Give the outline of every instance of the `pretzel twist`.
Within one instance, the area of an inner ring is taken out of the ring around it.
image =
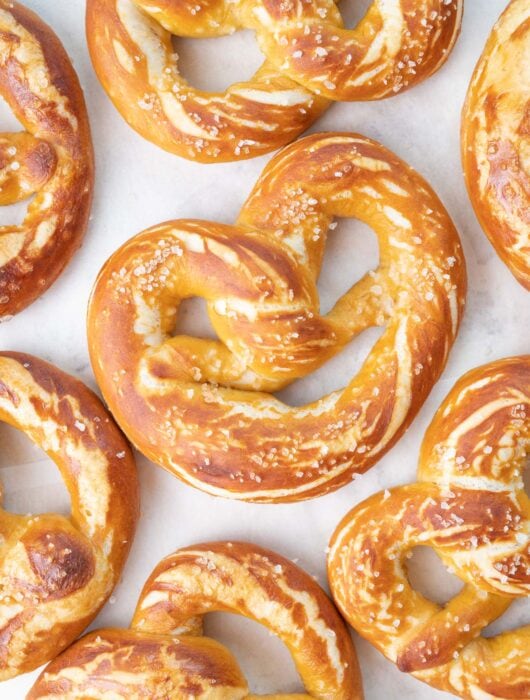
[[[441,371],[458,328],[465,295],[465,268],[457,232],[438,198],[419,175],[380,144],[358,135],[320,134],[301,139],[272,158],[243,207],[236,227],[191,220],[166,222],[134,237],[114,254],[101,271],[92,294],[88,319],[89,344],[94,371],[110,408],[127,435],[144,454],[185,481],[212,494],[254,501],[292,501],[319,495],[340,487],[371,466],[398,439],[422,404]],[[351,288],[327,315],[320,315],[316,282],[332,217],[357,217],[375,228],[380,244],[380,265]],[[386,327],[359,374],[346,387],[304,407],[290,407],[268,394],[309,373],[341,350],[357,334],[369,326]],[[204,296],[219,341],[172,335],[180,301],[189,296]]]
[[[0,681],[28,671],[50,660],[71,643],[96,615],[110,594],[122,571],[134,533],[138,512],[137,481],[134,462],[130,449],[101,403],[83,384],[43,361],[21,353],[1,352],[0,357],[0,419],[22,431],[55,461],[71,496],[72,506],[71,518],[52,513],[38,515],[16,515],[0,509]]]
[[[460,25],[463,0],[376,0],[355,30],[343,29],[342,18],[333,0],[237,0],[203,0],[197,1],[156,0],[87,0],[87,36],[93,64],[103,86],[126,121],[144,137],[167,150],[187,158],[204,162],[235,160],[263,154],[292,141],[314,121],[329,104],[328,100],[376,99],[394,94],[429,76],[444,63],[456,39]],[[170,34],[191,37],[221,36],[243,28],[253,29],[267,60],[249,81],[232,85],[223,93],[209,93],[192,88],[179,74]]]
[[[377,494],[353,509],[336,529],[331,542],[328,567],[331,588],[337,604],[349,622],[399,668],[436,687],[470,700],[481,698],[526,698],[530,684],[530,666],[528,660],[529,626],[488,638],[480,637],[481,631],[508,608],[514,598],[530,594],[530,502],[524,491],[522,474],[530,448],[530,355],[498,361],[473,370],[459,380],[440,407],[426,433],[420,453],[418,483]],[[466,582],[463,590],[442,608],[424,597],[410,586],[406,571],[406,554],[416,545],[431,545],[447,566]]]
[[[359,671],[353,643],[339,615],[323,591],[308,574],[286,559],[270,551],[245,543],[218,542],[182,549],[162,561],[153,572],[142,591],[130,630],[100,630],[84,637],[48,666],[28,696],[28,700],[81,697],[104,698],[106,689],[111,686],[116,699],[163,698],[217,698],[231,700],[254,698],[236,661],[225,647],[202,635],[202,618],[205,613],[220,611],[240,614],[264,625],[288,646],[308,695],[266,695],[272,699],[318,698],[322,700],[361,700],[363,696]]]
[[[80,244],[88,221],[93,185],[93,153],[87,114],[82,92],[75,72],[65,51],[56,35],[35,14],[16,2],[9,0],[0,0],[0,93],[24,128],[25,132],[0,134],[0,205],[12,204],[35,194],[22,224],[0,227],[0,320],[6,319],[29,305],[54,282]]]
[[[462,156],[467,187],[476,214],[482,227],[501,258],[516,278],[526,289],[530,290],[530,9],[527,0],[512,0],[494,27],[473,74],[462,116]]]

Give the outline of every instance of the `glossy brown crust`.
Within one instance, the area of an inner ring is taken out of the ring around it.
[[[516,278],[526,289],[530,291],[530,7],[527,0],[512,0],[494,27],[472,77],[462,115],[462,157],[467,188],[476,214],[482,227],[501,258]]]
[[[27,133],[0,135],[0,204],[9,204],[36,193],[21,226],[0,226],[0,320],[5,320],[30,304],[54,282],[81,243],[87,224],[93,189],[93,154],[87,113],[80,85],[66,52],[52,30],[31,11],[11,0],[0,0],[0,92]]]
[[[309,136],[286,148],[270,161],[243,207],[235,227],[191,220],[167,222],[140,234],[121,247],[104,266],[93,290],[88,317],[89,346],[95,375],[114,416],[135,445],[151,459],[190,484],[215,495],[261,502],[293,501],[317,496],[342,486],[374,464],[402,434],[422,404],[442,370],[459,327],[466,291],[465,267],[458,235],[440,200],[418,174],[380,144],[358,135],[332,133]],[[368,273],[341,298],[327,315],[320,315],[316,283],[332,217],[359,217],[377,232],[380,248],[380,268]],[[313,371],[340,350],[361,331],[372,326],[386,327],[358,375],[344,388],[306,406],[289,407],[270,394]],[[200,295],[207,300],[209,316],[220,340],[212,341],[173,334],[181,298]]]
[[[28,700],[89,698],[104,700],[106,691],[113,691],[115,700],[179,700],[183,698],[213,698],[232,700],[254,698],[235,660],[223,646],[202,635],[202,616],[207,612],[220,611],[241,614],[265,625],[289,647],[308,695],[271,695],[271,700],[313,698],[321,700],[362,700],[362,686],[355,651],[349,634],[332,603],[309,575],[286,559],[272,552],[247,543],[215,542],[179,550],[158,565],[143,589],[130,630],[101,630],[84,637],[48,666],[28,695]]]
[[[223,0],[87,0],[87,37],[94,67],[108,95],[128,123],[143,136],[166,150],[202,163],[243,159],[269,152],[293,140],[319,116],[332,100],[375,99],[392,95],[424,79],[443,65],[453,46],[460,28],[463,0],[405,0],[373,3],[364,20],[353,30],[344,30],[342,19],[333,0],[292,0],[245,0],[236,3]],[[251,80],[230,86],[224,93],[208,93],[194,89],[179,74],[170,34],[191,37],[208,37],[224,35],[243,28],[253,29],[267,60]]]
[[[459,380],[440,407],[426,433],[420,455],[417,483],[376,494],[352,510],[340,523],[331,540],[328,571],[333,597],[349,623],[401,669],[434,686],[469,700],[484,698],[517,699],[528,698],[530,675],[528,656],[529,626],[488,638],[480,636],[483,629],[507,609],[514,598],[530,594],[530,501],[524,491],[522,477],[530,444],[530,355],[495,362],[471,371]],[[407,577],[406,556],[417,545],[432,546],[448,567],[466,582],[463,590],[442,608],[412,589]]]
[[[110,692],[115,700],[164,700],[188,698],[208,698],[214,687],[220,699],[235,700],[248,697],[248,685],[235,660],[226,648],[210,639],[203,637],[191,637],[150,634],[129,629],[102,629],[87,635],[70,647],[49,665],[26,696],[26,700],[42,700],[49,698],[69,700],[102,699]]]
[[[352,30],[336,24],[336,11],[333,0],[305,3],[285,3],[278,0],[268,0],[264,5],[275,10],[276,24],[256,27],[261,47],[271,62],[291,78],[307,88],[332,100],[371,100],[389,97],[411,88],[433,74],[445,63],[459,35],[464,4],[463,0],[375,0],[370,6],[361,22]],[[289,15],[290,21],[285,21],[285,14]]]
[[[36,138],[26,132],[0,134],[0,205],[7,205],[21,201],[40,190],[50,178],[57,166],[57,157],[53,148],[45,141]]]
[[[0,680],[29,671],[50,660],[71,643],[96,615],[117,583],[129,551],[138,516],[138,486],[134,461],[130,448],[97,397],[80,382],[40,359],[19,353],[0,352],[0,419],[22,431],[51,457],[58,467],[71,497],[72,507],[70,518],[55,514],[17,515],[0,510]]]

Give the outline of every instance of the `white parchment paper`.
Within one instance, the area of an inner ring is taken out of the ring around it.
[[[335,104],[311,130],[357,131],[381,141],[423,174],[442,198],[461,234],[467,258],[470,286],[466,318],[444,374],[406,436],[372,470],[347,487],[329,496],[296,505],[258,506],[212,498],[185,485],[139,456],[138,460],[142,489],[142,516],[132,554],[114,596],[91,627],[127,626],[141,587],[157,561],[180,546],[215,539],[249,540],[274,549],[295,560],[325,586],[325,547],[334,528],[344,513],[376,490],[415,480],[416,461],[423,432],[440,401],[463,371],[496,358],[530,351],[530,295],[519,286],[496,256],[475,219],[464,186],[459,155],[459,114],[471,73],[493,24],[507,0],[467,0],[462,34],[448,63],[432,79],[408,92],[383,102]],[[88,359],[84,317],[90,288],[101,265],[121,243],[148,226],[173,218],[192,217],[231,223],[269,157],[218,166],[195,164],[163,152],[136,135],[119,116],[97,82],[89,60],[84,37],[84,2],[80,0],[26,0],[26,4],[54,27],[75,63],[88,103],[97,158],[96,196],[90,226],[83,246],[58,282],[38,301],[10,322],[0,325],[0,347],[37,354],[95,386]],[[57,470],[41,452],[10,428],[0,425],[0,477],[5,487],[5,508],[18,512],[68,511],[69,502]],[[207,631],[232,649],[245,671],[254,693],[295,692],[303,690],[285,647],[256,624],[227,615],[214,614],[208,622]],[[183,74],[201,88],[221,88],[236,80],[248,78],[262,60],[251,32],[241,32],[227,38],[176,42]],[[377,265],[377,243],[373,232],[356,221],[342,221],[330,237],[320,287],[324,311],[368,269]],[[403,674],[354,633],[362,669],[367,700],[433,700],[447,696]],[[314,375],[290,387],[282,396],[289,402],[303,403],[344,385],[358,368],[378,334],[369,330]],[[414,584],[442,602],[459,589],[459,581],[445,571],[432,551],[417,551],[410,563]],[[0,685],[1,700],[22,699],[36,677],[36,672]],[[209,327],[200,303],[192,302],[182,310],[182,327],[191,332]],[[530,621],[530,605],[520,600],[495,626],[496,631]],[[366,0],[343,0],[350,26],[370,4]],[[22,219],[23,206],[0,210],[2,223]],[[16,127],[6,109],[1,115],[2,131]]]

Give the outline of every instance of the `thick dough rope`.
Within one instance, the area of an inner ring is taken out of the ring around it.
[[[143,698],[179,700],[184,697],[236,700],[257,700],[258,696],[252,695],[237,662],[225,647],[202,634],[202,616],[213,611],[238,613],[264,625],[288,646],[307,691],[306,695],[266,695],[271,700],[363,700],[361,680],[353,643],[339,615],[323,591],[307,573],[276,553],[245,543],[217,542],[181,549],[161,562],[149,578],[141,594],[130,630],[120,629],[99,630],[84,637],[48,666],[28,695],[28,700],[70,700],[74,697],[107,698],[106,692],[111,686],[115,700],[139,700]]]
[[[362,136],[332,133],[309,136],[283,150],[269,163],[243,207],[236,227],[191,220],[170,221],[140,234],[121,247],[103,267],[93,291],[88,316],[89,347],[95,375],[111,410],[128,436],[144,454],[185,481],[212,494],[254,501],[293,501],[320,495],[343,485],[375,463],[402,434],[422,404],[444,366],[459,325],[465,297],[465,268],[458,235],[440,200],[417,173],[381,145]],[[343,295],[327,315],[320,315],[316,282],[332,217],[357,217],[374,228],[380,243],[380,264]],[[359,372],[346,387],[308,405],[294,409],[265,392],[276,391],[320,366],[363,330],[376,325],[386,328]],[[219,342],[172,334],[182,298],[204,296]]]
[[[527,0],[512,0],[494,27],[475,70],[469,88],[462,118],[462,157],[467,188],[476,214],[482,227],[501,258],[516,278],[526,289],[530,290],[530,6]]]
[[[71,496],[72,510],[70,517],[51,513],[39,515],[17,515],[0,510],[0,681],[30,671],[53,658],[73,641],[95,617],[120,577],[134,534],[138,513],[138,486],[134,460],[128,445],[97,397],[80,382],[40,359],[18,353],[0,352],[0,419],[22,431],[55,461]]]
[[[440,407],[426,433],[420,455],[417,483],[376,494],[353,509],[340,523],[330,543],[328,571],[333,596],[349,623],[401,669],[434,686],[469,700],[527,698],[530,681],[528,650],[530,627],[524,627],[489,638],[480,637],[482,630],[507,609],[515,597],[530,594],[530,501],[525,492],[522,477],[530,447],[530,356],[500,360],[471,371],[459,380]],[[406,556],[417,545],[431,545],[447,566],[465,582],[464,589],[442,608],[411,588],[406,571]]]
[[[87,0],[87,36],[93,64],[103,86],[126,121],[145,138],[178,155],[203,162],[238,160],[269,152],[292,141],[317,118],[332,100],[376,99],[392,95],[421,81],[439,68],[447,58],[459,32],[463,0],[376,0],[354,31],[342,28],[342,18],[333,0],[239,0],[235,3],[228,0]],[[223,93],[209,93],[192,88],[179,73],[171,35],[194,37],[221,36],[243,28],[253,29],[267,60],[249,81],[232,85]]]
[[[21,133],[0,134],[0,205],[10,204],[34,195],[22,225],[0,226],[0,320],[5,320],[30,304],[54,282],[81,243],[87,225],[93,190],[93,153],[87,114],[82,92],[76,74],[64,49],[56,35],[34,14],[15,1],[0,0],[0,92],[26,131]]]

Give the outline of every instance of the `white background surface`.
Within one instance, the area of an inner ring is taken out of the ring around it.
[[[158,560],[178,547],[212,539],[251,540],[293,558],[325,586],[325,547],[341,516],[368,495],[380,489],[414,480],[418,451],[424,429],[444,395],[463,372],[492,359],[530,351],[530,296],[515,281],[497,258],[475,220],[464,186],[459,156],[459,115],[470,75],[492,25],[506,4],[505,0],[467,0],[461,37],[447,64],[429,81],[402,95],[383,102],[335,104],[311,130],[357,131],[379,140],[419,170],[439,193],[461,233],[467,258],[470,287],[465,320],[445,372],[409,432],[371,471],[340,491],[323,498],[293,505],[257,506],[216,499],[192,489],[142,458],[138,459],[142,489],[142,516],[133,550],[118,589],[93,626],[127,626],[141,586]],[[85,311],[90,288],[102,263],[123,242],[146,227],[176,217],[195,217],[230,223],[270,156],[238,163],[218,165],[195,164],[163,152],[133,133],[118,115],[97,82],[89,61],[84,36],[84,2],[80,0],[26,0],[26,4],[53,26],[73,59],[87,98],[97,158],[96,193],[91,223],[83,246],[59,281],[30,308],[0,327],[0,347],[37,354],[95,386],[88,359],[85,331]],[[16,512],[68,511],[68,500],[57,470],[27,439],[0,425],[0,475],[6,491],[5,507]],[[212,615],[207,632],[229,646],[238,657],[255,693],[302,691],[286,649],[256,624],[227,615]],[[213,89],[250,76],[261,60],[251,33],[242,32],[225,39],[177,42],[182,72],[198,86]],[[342,221],[330,239],[320,285],[324,310],[370,267],[377,265],[377,242],[369,229],[355,221]],[[355,634],[367,700],[432,700],[448,697],[401,673]],[[302,403],[345,385],[363,359],[377,334],[369,331],[313,376],[294,385],[284,394],[290,402]],[[442,602],[459,587],[455,579],[444,572],[433,553],[422,551],[411,559],[411,575],[417,586]],[[36,673],[1,684],[1,700],[23,699]],[[498,630],[530,620],[530,606],[520,600],[497,625]],[[194,303],[183,309],[183,324],[192,330],[205,323],[201,305]],[[350,27],[370,3],[357,0],[354,9],[347,8]],[[1,211],[2,222],[13,222],[24,210],[9,207]],[[6,130],[15,126],[6,116],[0,128]]]

